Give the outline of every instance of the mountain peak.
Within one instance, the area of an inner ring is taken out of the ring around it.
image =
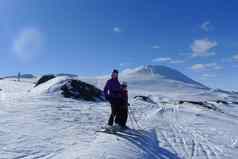
[[[151,77],[149,76],[154,77],[159,79],[163,79],[172,80],[185,83],[190,84],[196,85],[202,88],[207,88],[207,87],[200,83],[193,80],[175,69],[171,68],[167,66],[159,65],[143,65],[145,66],[140,66],[133,69],[127,69],[123,71],[122,70],[122,75],[125,76],[131,76],[131,77],[135,76],[140,77],[142,76]]]
[[[176,70],[166,66],[160,65],[142,65],[144,66],[140,66],[132,69],[125,69],[123,72],[122,70],[122,74],[128,74],[126,75],[135,74],[145,74],[150,75],[148,74],[155,75],[164,75],[166,73],[171,74],[176,72],[176,73],[180,72]]]

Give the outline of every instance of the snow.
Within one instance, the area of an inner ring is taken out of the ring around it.
[[[189,78],[183,74],[174,69],[165,66],[155,65],[144,65],[146,66],[142,66],[132,69],[127,69],[123,71],[122,72],[122,76],[131,77],[134,79],[135,76],[139,77],[141,83],[141,79],[145,80],[155,80],[158,84],[158,81],[161,81],[161,79],[164,79],[164,81],[171,81],[177,83],[177,82],[192,86],[198,88],[208,89],[209,88]]]
[[[124,72],[120,79],[127,80],[129,84],[130,104],[130,115],[128,119],[128,126],[135,129],[122,133],[114,134],[101,133],[96,131],[106,124],[110,113],[110,108],[108,103],[104,102],[97,103],[93,102],[88,102],[64,98],[59,93],[59,87],[72,77],[58,77],[34,88],[34,83],[36,79],[29,79],[19,82],[14,79],[8,79],[0,80],[0,120],[0,159],[34,159],[38,158],[45,159],[118,159],[178,159],[236,159],[238,155],[238,105],[234,104],[225,105],[216,103],[216,99],[221,99],[231,103],[238,100],[237,94],[227,94],[226,92],[203,89],[199,87],[173,79],[167,79],[161,78],[159,73],[154,72],[153,77],[146,74],[145,78],[138,78],[134,82],[135,76],[142,76],[142,74],[128,74]],[[198,101],[207,101],[223,111],[223,112],[208,109],[204,107],[188,103],[180,104],[177,101],[183,99]],[[102,88],[106,80],[106,76],[102,77],[88,78],[77,77],[78,78]],[[150,103],[137,99],[132,98],[136,95],[149,95],[157,104]]]
[[[67,76],[58,76],[60,77],[53,78],[53,79],[48,81],[45,83],[38,86],[31,90],[32,94],[38,95],[41,94],[56,94],[61,92],[61,87],[71,78]]]

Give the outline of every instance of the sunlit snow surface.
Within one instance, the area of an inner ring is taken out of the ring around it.
[[[196,159],[236,159],[238,156],[238,105],[231,105],[216,104],[216,106],[222,109],[224,113],[214,111],[191,104],[185,104],[179,105],[175,99],[182,97],[196,100],[205,99],[210,100],[224,98],[224,94],[187,88],[182,94],[176,93],[176,89],[170,93],[143,91],[142,87],[135,88],[136,84],[129,90],[131,107],[140,127],[144,129],[143,131],[132,130],[123,134],[114,135],[97,132],[107,121],[110,111],[109,103],[97,103],[80,101],[64,98],[58,94],[49,94],[43,89],[55,88],[58,80],[51,82],[55,86],[49,88],[50,84],[41,87],[38,94],[36,88],[32,89],[34,80],[25,80],[18,82],[13,79],[7,79],[5,80],[0,80],[0,112],[0,159],[31,159],[35,158],[50,159],[88,159],[92,158],[99,159],[114,159],[118,158],[123,159],[130,159],[139,158],[152,159],[156,158],[167,159],[177,158]],[[151,104],[131,98],[136,94],[149,94],[159,104]],[[128,118],[128,126],[133,128],[139,128]],[[234,98],[225,98],[228,100],[238,100]]]

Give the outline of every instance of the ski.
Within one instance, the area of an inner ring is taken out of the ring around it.
[[[113,134],[115,135],[119,134],[123,135],[140,137],[145,136],[144,131],[142,130],[131,129],[131,128],[124,129],[116,127],[117,128],[112,127],[110,128],[103,128],[100,130],[95,131],[101,133]]]

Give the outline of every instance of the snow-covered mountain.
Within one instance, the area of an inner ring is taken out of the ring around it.
[[[110,113],[110,105],[106,102],[95,102],[66,98],[61,94],[62,86],[67,85],[70,90],[72,85],[69,81],[75,80],[79,80],[96,85],[102,89],[106,81],[110,76],[97,77],[93,78],[83,77],[56,77],[35,87],[36,78],[20,81],[9,78],[0,80],[0,158],[3,159],[76,159],[125,159],[236,159],[238,155],[238,94],[235,92],[231,92],[209,89],[205,86],[189,78],[175,70],[162,66],[143,66],[133,69],[128,69],[120,73],[120,81],[124,80],[128,82],[129,88],[130,102],[128,122],[127,125],[134,129],[115,134],[108,134],[96,131],[106,124]],[[144,95],[149,98],[144,98],[140,95]],[[138,98],[133,97],[139,94]]]
[[[129,81],[135,81],[137,80],[138,82],[144,80],[148,81],[149,84],[157,84],[160,82],[164,82],[173,81],[178,83],[179,82],[182,84],[198,88],[207,89],[209,88],[204,85],[191,79],[180,72],[176,70],[165,66],[159,65],[144,65],[146,66],[142,66],[132,69],[127,69],[121,72],[122,77],[127,78],[128,78]]]
[[[187,92],[187,90],[195,89],[200,90],[208,90],[209,88],[204,85],[197,82],[193,80],[176,70],[165,66],[153,65],[145,65],[147,66],[143,66],[132,69],[127,69],[121,72],[120,77],[121,80],[124,80],[128,82],[130,88],[146,90],[150,92],[152,91],[155,92],[174,92],[174,90],[181,93],[183,92]]]
[[[127,81],[130,92],[130,95],[141,95],[141,91],[143,95],[151,95],[153,94],[170,96],[172,97],[185,98],[189,95],[190,96],[196,95],[211,90],[206,86],[193,80],[182,73],[174,69],[165,66],[157,65],[146,65],[130,69],[125,69],[119,73],[119,79],[122,83],[122,81]],[[102,89],[107,81],[110,77],[110,75],[104,75],[106,76],[95,77],[97,78],[79,77],[79,78],[84,80]]]

